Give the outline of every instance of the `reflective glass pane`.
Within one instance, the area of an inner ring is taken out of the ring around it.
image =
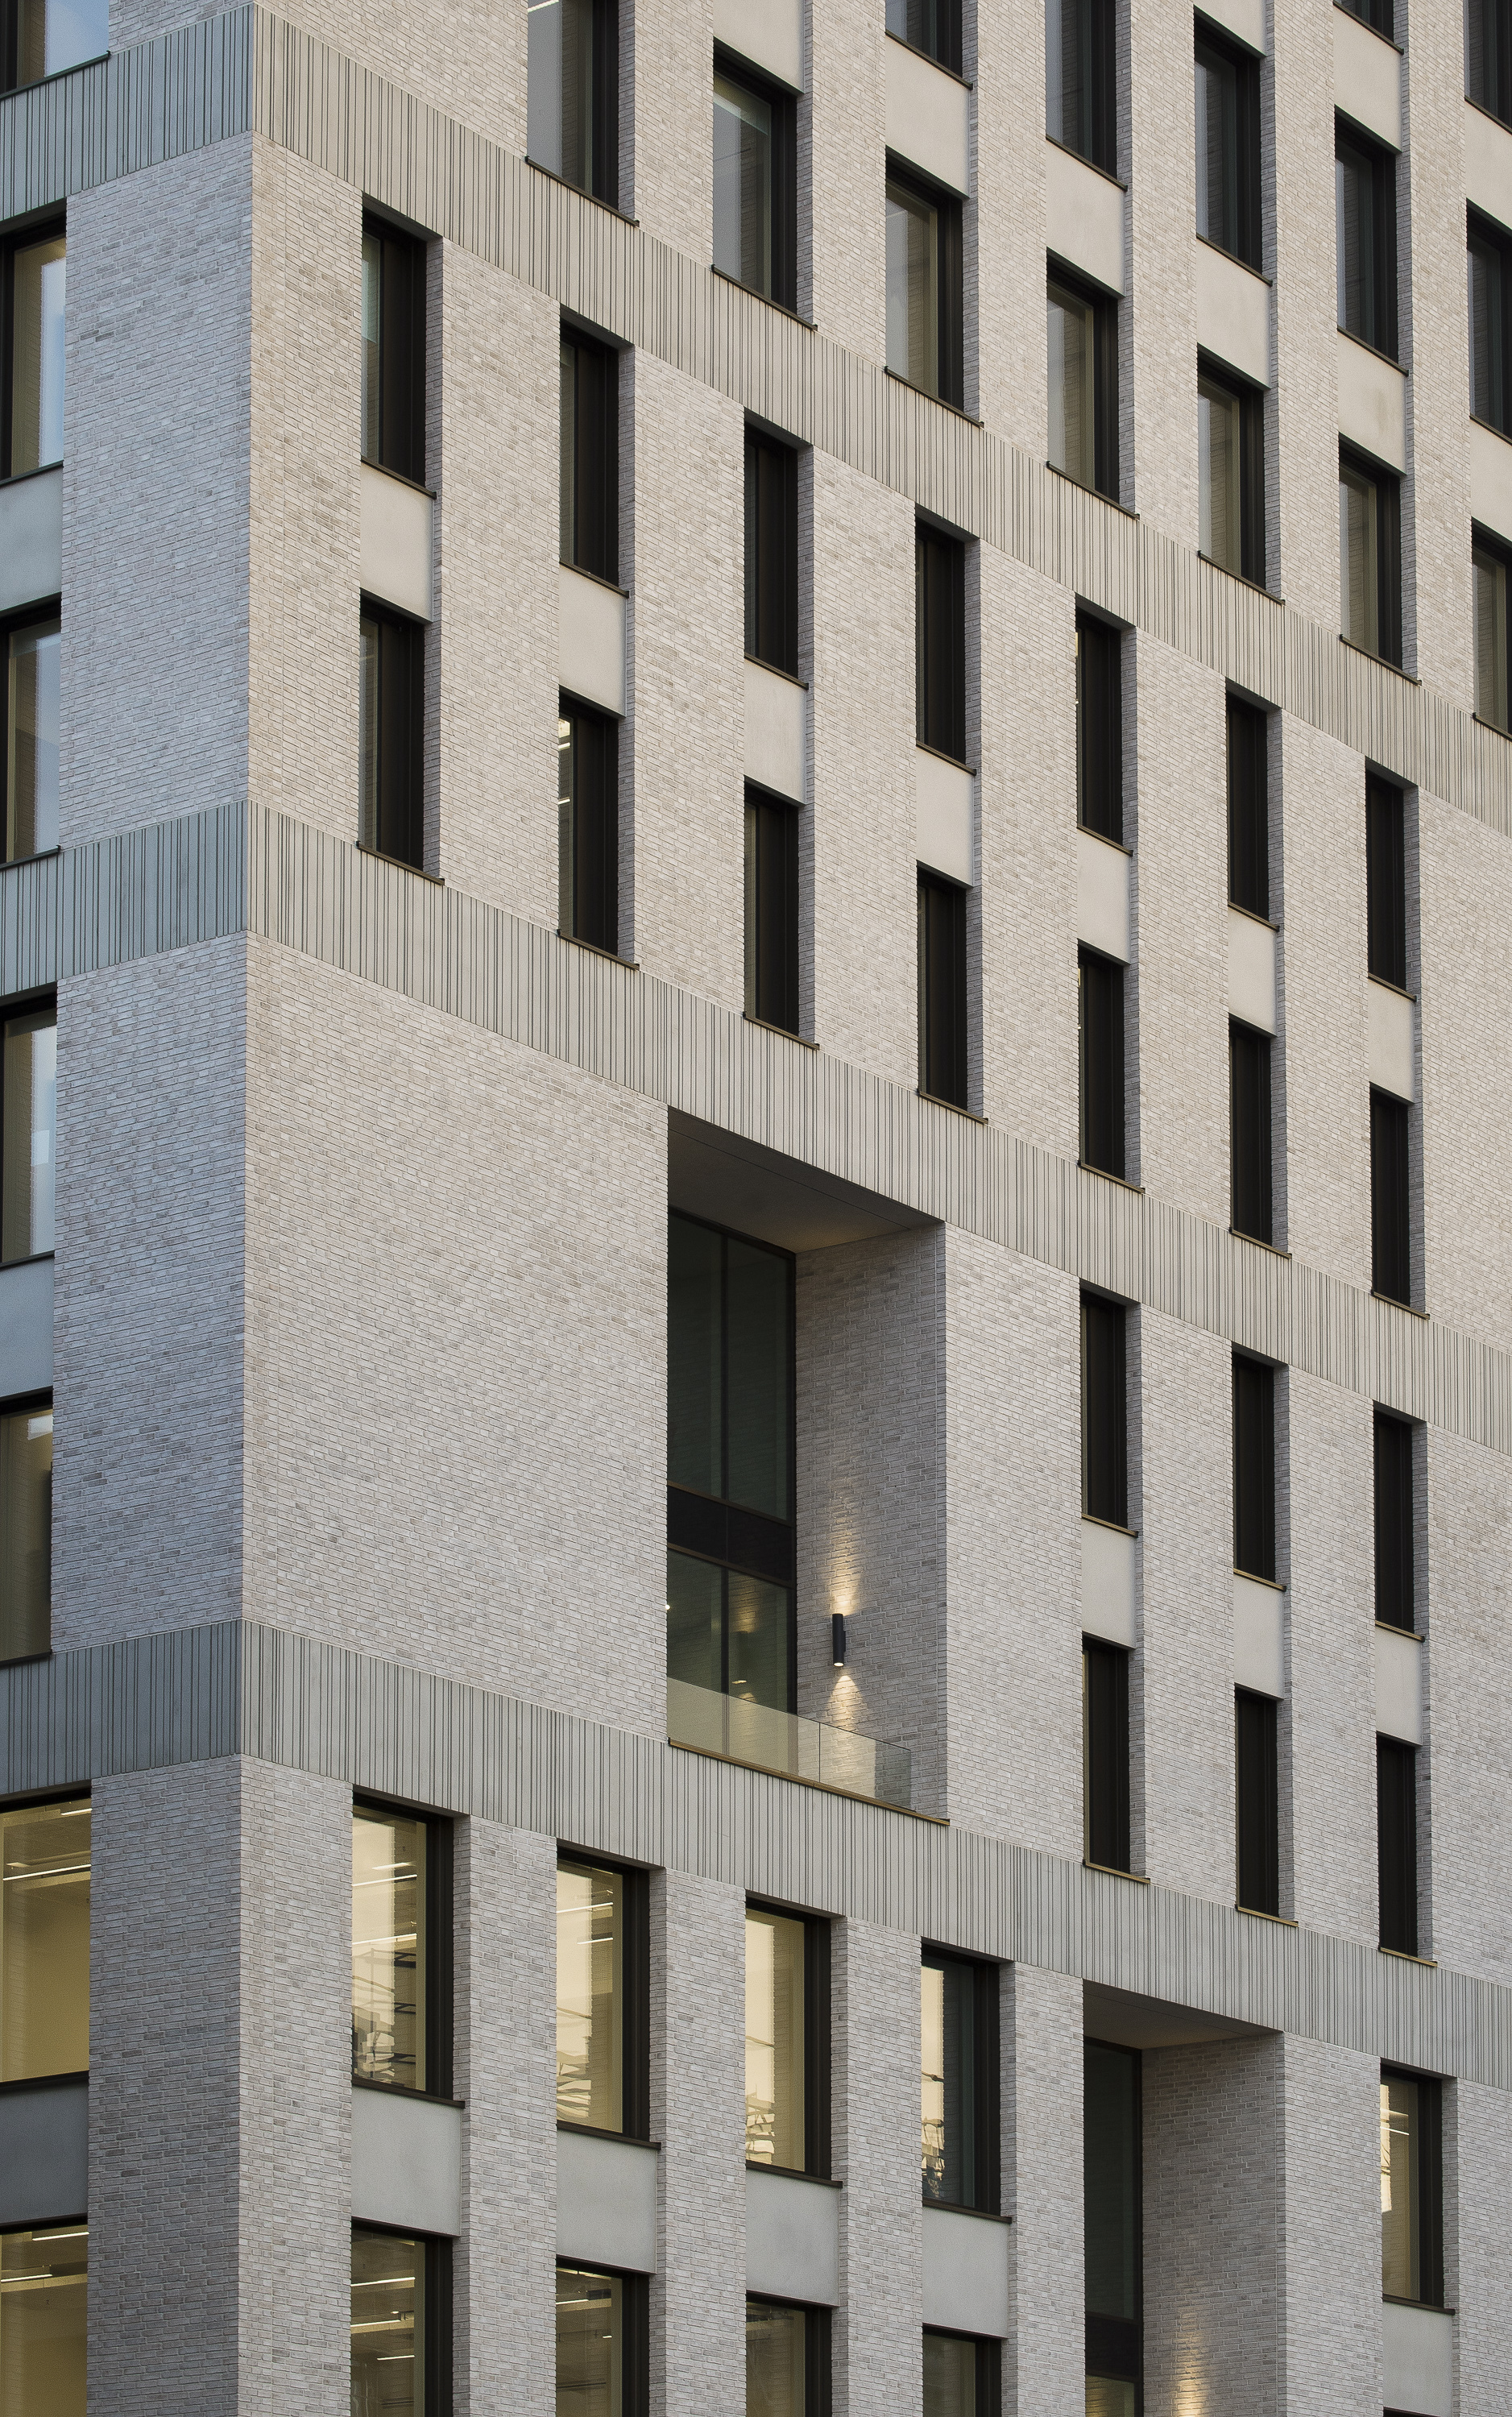
[[[1473,554],[1474,643],[1475,712],[1483,719],[1504,730],[1508,725],[1507,667],[1508,661],[1506,566],[1500,558],[1477,547]]]
[[[782,1519],[789,1515],[791,1351],[791,1262],[782,1255],[731,1237],[727,1242],[728,1419],[726,1497]]]
[[[51,1406],[6,1413],[0,1420],[0,1661],[46,1652],[50,1647],[53,1411]]]
[[[0,2417],[85,2417],[87,2256],[87,2228],[75,2226],[0,2234]]]
[[[87,2070],[89,2044],[90,1805],[87,1801],[26,1807],[0,1814],[0,2084]]]
[[[380,777],[379,717],[380,713],[380,631],[376,620],[365,617],[360,624],[359,703],[359,837],[363,845],[371,848],[377,846],[379,828]]]
[[[1200,497],[1200,550],[1217,563],[1236,573],[1240,570],[1240,406],[1236,397],[1206,380],[1199,381]]]
[[[921,1966],[921,2156],[924,2192],[928,2197],[954,2205],[975,2204],[975,1992],[973,1971],[958,1960],[930,1958]]]
[[[559,877],[558,929],[563,935],[570,936],[575,933],[576,725],[569,716],[558,720],[558,804]]]
[[[1202,237],[1232,252],[1238,251],[1238,124],[1237,112],[1238,74],[1234,61],[1204,50],[1196,56],[1197,231]]]
[[[557,1872],[557,1978],[556,2056],[558,2120],[619,2132],[623,2127],[622,2050],[624,2021],[623,1969],[624,1880],[621,1873],[563,1862]]]
[[[0,1147],[0,1249],[7,1263],[51,1251],[54,1248],[56,1098],[56,1011],[51,1010],[6,1020],[4,1028],[3,1091],[3,1138]]]
[[[412,1818],[356,1807],[353,1821],[353,2072],[355,2078],[411,2088],[426,2087],[424,2020],[425,1823]]]
[[[927,392],[939,392],[938,212],[930,203],[905,187],[888,181],[885,190],[885,295],[886,368]]]
[[[556,2271],[556,2417],[619,2417],[622,2402],[623,2368],[623,2285],[617,2276],[559,2267]]]
[[[560,350],[559,503],[559,553],[561,563],[571,565],[577,561],[577,348],[564,342]]]
[[[790,1590],[733,1570],[727,1573],[728,1628],[728,1691],[731,1695],[786,1713],[790,1708]]]
[[[1352,643],[1371,654],[1379,651],[1377,539],[1377,494],[1373,479],[1352,470],[1341,470],[1339,483],[1339,534],[1341,570],[1340,610],[1342,633]]]
[[[29,84],[104,54],[108,48],[108,0],[15,0],[17,85]]]
[[[708,1228],[673,1214],[669,1226],[669,1481],[713,1496],[720,1495],[723,1485],[722,1267],[721,1237]]]
[[[527,0],[527,153],[532,160],[584,190],[592,190],[593,129],[593,0]]]
[[[62,460],[64,429],[66,252],[64,237],[56,236],[17,250],[13,256],[12,379],[11,397],[11,473],[16,476]]]
[[[1088,2312],[1126,2319],[1137,2318],[1139,2232],[1138,2179],[1138,2066],[1134,2056],[1088,2040],[1084,2054],[1084,2169],[1085,2303]]]
[[[926,2330],[923,2338],[923,2417],[976,2417],[976,2345],[972,2339]]]
[[[748,2299],[747,2306],[746,2417],[804,2417],[806,2375],[806,2313],[800,2309]]]
[[[1085,2417],[1137,2417],[1138,2404],[1136,2387],[1132,2381],[1089,2377],[1085,2384]]]
[[[1051,464],[1090,489],[1096,483],[1095,326],[1093,306],[1083,298],[1053,285],[1048,289],[1049,458]]]
[[[424,2417],[424,2246],[417,2241],[354,2228],[352,2240],[351,2319],[351,2417]]]
[[[53,620],[10,632],[8,646],[7,753],[6,772],[7,860],[13,861],[52,849],[58,845],[60,624]]]
[[[723,1573],[716,1565],[676,1553],[668,1554],[668,1679],[717,1692],[723,1691]]]
[[[361,296],[362,323],[362,419],[361,450],[364,457],[376,463],[381,455],[382,238],[373,231],[365,230],[362,236],[362,275]]]
[[[748,1908],[746,1925],[746,2050],[747,2161],[803,2171],[805,2165],[804,2098],[804,1923],[799,1920]]]
[[[1383,2076],[1380,2089],[1382,2250],[1382,2290],[1384,2297],[1414,2301],[1420,2299],[1417,2153],[1418,2142],[1418,2089],[1416,2083],[1401,2075]]]
[[[714,82],[713,144],[714,204],[714,264],[721,271],[757,293],[770,295],[772,280],[772,112],[770,103],[727,78],[716,74]]]

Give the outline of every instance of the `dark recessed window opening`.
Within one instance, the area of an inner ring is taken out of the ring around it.
[[[527,20],[527,154],[532,162],[613,207],[617,205],[619,85],[618,60],[618,0],[531,0]]]
[[[746,2306],[746,2409],[780,2411],[783,2417],[829,2417],[831,2399],[830,2311],[823,2308],[802,2306],[748,2296]]]
[[[0,764],[5,822],[5,861],[14,862],[55,849],[59,844],[60,704],[61,621],[56,613],[12,623],[0,633],[5,680],[5,726]]]
[[[6,0],[0,10],[0,93],[12,91],[104,55],[108,50],[108,0]]]
[[[1235,1690],[1236,1841],[1236,1903],[1244,1909],[1274,1916],[1279,1914],[1278,1705],[1273,1699],[1244,1689]]]
[[[794,1915],[777,1906],[748,1904],[745,1928],[746,2163],[772,2170],[828,2176],[830,2147],[830,1926],[824,1919]]]
[[[1512,665],[1508,606],[1509,557],[1507,549],[1477,529],[1473,534],[1472,560],[1473,579],[1474,707],[1478,718],[1504,731],[1512,728]]]
[[[965,544],[920,524],[915,530],[915,649],[916,734],[919,744],[963,763],[966,749],[965,594]]]
[[[1079,1041],[1079,1155],[1083,1165],[1123,1179],[1126,1170],[1125,1098],[1125,966],[1084,947],[1078,950]]]
[[[1466,55],[1468,98],[1505,124],[1512,125],[1512,0],[1466,0]]]
[[[1393,0],[1338,0],[1338,4],[1368,25],[1389,39],[1393,38]]]
[[[1046,29],[1047,135],[1111,176],[1116,171],[1116,12],[1114,0],[1047,0]]]
[[[888,156],[885,184],[885,357],[887,370],[900,379],[959,408],[963,401],[963,327],[961,210],[959,198],[925,181]]]
[[[1230,904],[1269,920],[1268,848],[1268,730],[1266,714],[1231,695],[1226,702],[1229,893]]]
[[[1406,816],[1404,793],[1391,783],[1368,775],[1367,793],[1368,970],[1371,977],[1404,990],[1407,984],[1406,905]]]
[[[1472,212],[1468,220],[1468,285],[1471,405],[1472,415],[1505,435],[1512,435],[1512,239],[1491,222]]]
[[[922,867],[917,874],[917,942],[919,1091],[963,1110],[968,1102],[966,890]]]
[[[560,700],[558,727],[559,930],[564,935],[612,953],[617,953],[618,788],[618,723],[566,698]]]
[[[613,2417],[647,2417],[650,2407],[648,2292],[646,2278],[559,2264],[556,2268],[555,2362],[555,2409],[565,2417],[579,2411],[613,2411]],[[412,2417],[407,2404],[401,2404],[402,2417]],[[374,2401],[375,2411],[386,2405]]]
[[[752,1018],[795,1034],[799,1028],[799,808],[748,784],[745,804],[745,1012]]]
[[[1087,1862],[1125,1873],[1130,1869],[1128,1652],[1121,1647],[1089,1637],[1083,1637],[1083,1767],[1084,1852]]]
[[[795,1709],[794,1604],[794,1267],[790,1254],[673,1212],[669,1219],[668,1681],[789,1712]]]
[[[617,580],[618,496],[618,356],[614,351],[575,332],[564,330],[561,342],[560,498],[560,555],[563,563],[612,583]]]
[[[1198,383],[1200,500],[1199,550],[1218,566],[1255,584],[1263,585],[1265,570],[1263,476],[1263,403],[1259,391],[1200,362]]]
[[[5,365],[0,392],[0,477],[22,476],[63,460],[65,372],[66,239],[61,221],[46,228],[29,228],[23,237],[0,247],[0,361]]]
[[[798,460],[794,449],[747,430],[745,450],[745,653],[794,678],[798,671]]]
[[[1082,1507],[1085,1515],[1126,1528],[1127,1525],[1126,1311],[1122,1304],[1083,1290],[1081,1301],[1081,1348]]]
[[[1235,1352],[1232,1363],[1234,1565],[1237,1572],[1273,1584],[1276,1578],[1275,1371],[1270,1365]]]
[[[1273,1239],[1271,1036],[1232,1019],[1230,1024],[1231,1103],[1231,1223],[1234,1232],[1269,1245]]]
[[[1197,184],[1197,235],[1257,270],[1261,267],[1260,63],[1254,54],[1227,39],[1203,19],[1198,18],[1195,45]]]
[[[1138,2051],[1088,2039],[1083,2049],[1084,2265],[1086,2409],[1117,2417],[1135,2417],[1142,2394],[1142,2208],[1141,2063]]]
[[[558,1861],[556,1900],[556,2114],[558,2122],[640,2139],[648,2136],[649,2022],[648,1883],[646,1874],[564,1853]]]
[[[424,628],[364,598],[360,618],[359,732],[359,838],[361,845],[416,870],[423,869]]]
[[[1407,1741],[1378,1735],[1378,1881],[1380,1944],[1385,1950],[1414,1955],[1418,1953],[1416,1749]]]
[[[0,1812],[0,1860],[7,1918],[0,1931],[0,2086],[87,2073],[90,2060],[90,1965],[91,1800],[84,1797],[14,1804]],[[83,2406],[83,2377],[71,2407],[75,2413]]]
[[[1377,1406],[1374,1411],[1373,1453],[1374,1485],[1374,1588],[1376,1621],[1407,1632],[1415,1632],[1414,1463],[1413,1429],[1410,1422]]]
[[[51,1393],[0,1407],[0,1663],[45,1653],[50,1649],[53,1500],[53,1412]]]
[[[1398,347],[1397,305],[1396,156],[1371,141],[1349,122],[1336,120],[1336,219],[1338,325],[1344,331],[1395,360]]]
[[[1048,458],[1051,465],[1081,485],[1116,499],[1118,479],[1116,301],[1052,264],[1049,269],[1047,291],[1048,386],[1049,401]]]
[[[998,2212],[999,2189],[999,2096],[998,1967],[925,1948],[921,1962],[921,2159],[923,2197],[929,2202]]]
[[[1389,662],[1401,664],[1400,480],[1341,446],[1339,466],[1340,630],[1351,644]]]
[[[961,73],[960,11],[960,0],[885,0],[885,32],[932,58],[954,74]]]
[[[796,305],[796,168],[794,97],[723,51],[716,52],[713,99],[713,258],[716,268],[737,283],[792,311]]]
[[[355,2224],[352,2228],[350,2366],[352,2409],[402,2410],[405,2417],[449,2417],[452,2402],[452,2244],[450,2240],[403,2236]]]
[[[1444,2236],[1442,2151],[1442,2083],[1436,2079],[1406,2074],[1383,2066],[1381,2077],[1382,2297],[1441,2308],[1444,2301]]]
[[[1372,1087],[1370,1101],[1372,1287],[1381,1296],[1410,1306],[1412,1297],[1410,1139],[1412,1113],[1407,1102]]]
[[[1076,618],[1077,806],[1079,826],[1121,844],[1123,840],[1122,631],[1090,613],[1079,609]]]
[[[354,2080],[449,2097],[452,2084],[452,1824],[389,1806],[357,1802],[353,1809],[352,2070]]]
[[[923,2329],[923,2417],[999,2417],[1001,2403],[1001,2344],[994,2339],[970,2336],[928,2327]]]
[[[425,480],[426,293],[426,247],[383,221],[367,219],[362,235],[362,458],[370,464],[422,485]]]

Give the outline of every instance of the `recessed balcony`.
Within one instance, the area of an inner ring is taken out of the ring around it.
[[[902,1809],[911,1809],[913,1756],[906,1746],[875,1741],[855,1732],[787,1713],[755,1702],[670,1679],[668,1682],[668,1735],[673,1745]]]

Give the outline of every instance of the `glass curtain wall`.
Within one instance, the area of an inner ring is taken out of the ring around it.
[[[1142,2259],[1140,2062],[1136,2051],[1090,2040],[1084,2043],[1084,2223],[1086,2334],[1086,2417],[1139,2417],[1142,2375]]]
[[[805,1972],[806,1929],[803,1920],[748,1908],[746,1923],[746,2162],[799,2172],[806,2170]]]
[[[557,1871],[557,1987],[556,2056],[558,2121],[619,2134],[624,2128],[624,1971],[626,1893],[624,1875],[616,1871],[562,1861]]]
[[[0,1413],[0,1662],[47,1652],[51,1643],[51,1557],[53,1418],[51,1402],[40,1402]]]
[[[0,2233],[0,2417],[86,2417],[86,2370],[87,2227],[69,2225]]]
[[[9,631],[6,638],[6,759],[5,766],[6,861],[15,862],[58,846],[59,776],[60,622],[55,616]]]
[[[428,2086],[425,2014],[426,1824],[421,1820],[358,1805],[353,1815],[353,1966],[352,2036],[354,2078],[422,2090]]]
[[[87,2071],[89,2060],[89,1949],[91,1807],[86,1800],[18,1808],[0,1814],[0,2085]]]
[[[351,2417],[425,2417],[425,2246],[421,2241],[354,2227],[352,2241],[351,2307]]]
[[[620,2417],[624,2401],[625,2287],[619,2276],[597,2272],[558,2266],[556,2273],[556,2409],[559,2417]]]

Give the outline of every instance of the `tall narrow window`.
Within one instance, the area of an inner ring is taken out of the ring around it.
[[[1065,270],[1051,266],[1047,286],[1048,390],[1049,396],[1048,458],[1051,465],[1083,486],[1115,497],[1117,489],[1116,305],[1113,300],[1073,280]]]
[[[799,1028],[799,808],[748,784],[745,806],[745,1013],[754,1020],[796,1034]]]
[[[1512,727],[1512,659],[1508,659],[1512,637],[1508,611],[1508,554],[1504,547],[1476,531],[1472,549],[1474,679],[1474,710],[1480,719],[1505,732]]]
[[[1466,59],[1468,98],[1504,124],[1512,125],[1512,0],[1466,0]]]
[[[1195,48],[1195,87],[1197,155],[1197,234],[1258,271],[1261,265],[1261,173],[1259,60],[1198,17]]]
[[[1471,414],[1504,435],[1512,435],[1512,242],[1504,231],[1472,211],[1468,225],[1468,297]]]
[[[1263,403],[1258,391],[1200,364],[1198,386],[1200,500],[1199,550],[1219,566],[1256,584],[1264,584],[1264,540]]]
[[[921,867],[917,874],[918,1087],[924,1095],[960,1108],[967,1107],[967,1035],[966,890]]]
[[[425,483],[426,299],[425,246],[381,220],[365,220],[362,236],[362,453],[364,460],[415,482]]]
[[[932,58],[957,76],[961,70],[960,0],[885,0],[885,32]]]
[[[1267,722],[1265,714],[1231,695],[1226,707],[1229,892],[1230,904],[1258,917],[1269,920]]]
[[[1406,819],[1404,793],[1395,785],[1372,776],[1367,782],[1368,970],[1371,978],[1405,990],[1407,982],[1406,904]]]
[[[1377,1739],[1378,1811],[1378,1893],[1381,1948],[1414,1956],[1418,1951],[1416,1750],[1411,1743],[1380,1734]]]
[[[1114,0],[1046,0],[1047,136],[1111,175],[1116,173],[1116,12]]]
[[[6,861],[13,862],[55,849],[59,843],[60,622],[56,615],[7,630],[4,638],[6,686],[5,752],[3,764]]]
[[[1374,1599],[1376,1622],[1410,1633],[1415,1632],[1415,1526],[1414,1497],[1413,1429],[1408,1421],[1377,1406],[1374,1411],[1373,1431],[1374,1517]]]
[[[960,200],[922,180],[888,157],[885,189],[885,322],[886,367],[893,375],[958,407],[962,402],[963,353],[961,219]]]
[[[1338,324],[1340,329],[1395,360],[1398,342],[1397,312],[1396,162],[1394,156],[1342,119],[1336,122],[1336,226]]]
[[[829,1947],[827,1924],[753,1906],[747,1908],[746,1932],[746,2163],[788,2171],[826,2175],[829,2156]]]
[[[1275,1371],[1270,1365],[1235,1352],[1232,1363],[1234,1566],[1239,1573],[1272,1583],[1276,1581]]]
[[[1382,2249],[1382,2289],[1383,2298],[1438,2307],[1444,2301],[1444,2270],[1441,2082],[1383,2067],[1380,2089]]]
[[[618,357],[614,351],[581,335],[564,330],[561,346],[560,439],[560,550],[562,562],[612,584],[617,579],[618,468]]]
[[[1141,2068],[1138,2051],[1088,2039],[1083,2045],[1083,2103],[1085,2348],[1088,2417],[1137,2417],[1141,2398],[1142,2280]]]
[[[916,734],[919,744],[960,762],[964,762],[966,698],[964,544],[921,524],[915,532],[915,647]]]
[[[925,2201],[996,2212],[998,2204],[998,1969],[926,1948],[921,1961],[921,2164]]]
[[[0,476],[21,476],[62,461],[64,440],[66,241],[60,225],[0,248],[0,358],[5,364],[4,387],[0,391]]]
[[[612,720],[566,698],[560,700],[558,729],[559,932],[613,955],[618,950],[618,724]]]
[[[926,2327],[923,2332],[923,2386],[922,2417],[998,2417],[1001,2398],[1001,2344],[994,2340],[955,2333]]]
[[[1278,1705],[1273,1699],[1244,1689],[1235,1690],[1236,1845],[1236,1900],[1240,1908],[1274,1916],[1279,1913]]]
[[[673,1213],[669,1229],[668,1685],[726,1695],[785,1713],[794,1708],[795,1678],[793,1590],[794,1278],[790,1255]]]
[[[557,1869],[556,2019],[557,2121],[629,2136],[644,2136],[648,2003],[645,1875],[563,1856]]]
[[[359,839],[363,847],[417,871],[423,868],[424,628],[363,599],[360,624],[359,730]]]
[[[1411,1110],[1407,1102],[1372,1087],[1370,1101],[1372,1290],[1386,1299],[1411,1304],[1412,1294],[1410,1137]]]
[[[407,2237],[354,2225],[352,2233],[351,2300],[351,2409],[391,2417],[447,2417],[451,2403],[451,2242]]]
[[[1398,665],[1401,659],[1399,479],[1341,446],[1339,474],[1340,620],[1341,632],[1352,645]]]
[[[746,2306],[746,2417],[830,2417],[830,2312],[748,2296]]]
[[[13,90],[104,55],[108,50],[108,0],[8,0],[0,12],[0,93]]]
[[[51,1004],[5,1019],[3,1026],[3,1071],[0,1074],[0,1258],[7,1264],[52,1253],[54,1247],[56,1150],[56,1007]]]
[[[387,1808],[359,1804],[353,1811],[353,1950],[352,2046],[355,2080],[448,2096],[451,2089],[451,1828],[446,1820],[427,1819]]]
[[[1088,612],[1078,610],[1076,621],[1077,793],[1078,824],[1120,844],[1123,840],[1122,654],[1123,632]]]
[[[86,2417],[87,2226],[79,2223],[0,2233],[0,2407],[8,2417]]]
[[[617,205],[618,125],[618,0],[530,0],[527,16],[527,151],[531,161],[612,206]]]
[[[714,266],[722,275],[792,311],[796,301],[796,209],[794,106],[792,95],[755,73],[740,61],[720,52],[716,56],[713,116]]]
[[[0,2085],[87,2071],[89,2062],[89,1946],[91,1808],[87,1798],[0,1811]]]
[[[643,2279],[559,2264],[556,2270],[555,2417],[646,2417],[649,2402],[649,2337],[646,2286]]]
[[[1130,1869],[1128,1652],[1123,1649],[1097,1639],[1083,1637],[1083,1779],[1084,1856],[1090,1864],[1125,1873]]]
[[[1081,1300],[1081,1350],[1082,1513],[1119,1527],[1127,1527],[1126,1364],[1126,1311],[1122,1304],[1083,1290]]]
[[[51,1398],[0,1409],[0,1662],[47,1653],[51,1643],[51,1601],[53,1414]]]
[[[1079,1018],[1079,1153],[1082,1164],[1123,1179],[1126,1172],[1124,1002],[1125,966],[1084,947],[1078,950]]]
[[[1232,1019],[1230,1024],[1231,1108],[1231,1222],[1234,1232],[1270,1245],[1273,1238],[1271,1055],[1273,1043],[1270,1035]]]
[[[798,671],[798,500],[797,456],[794,448],[748,430],[745,449],[745,653],[794,678]]]

